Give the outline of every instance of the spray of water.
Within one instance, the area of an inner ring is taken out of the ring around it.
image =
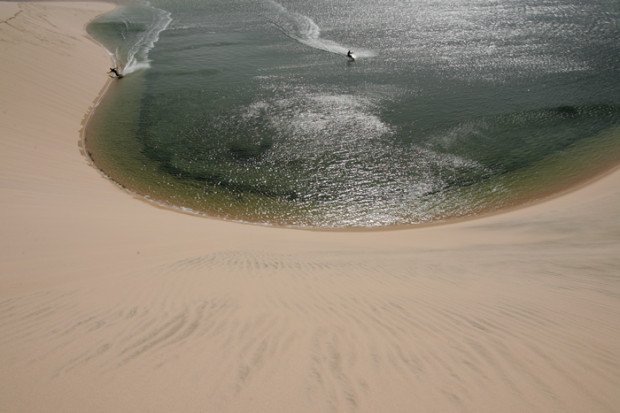
[[[125,56],[120,56],[118,48],[115,54],[114,60],[117,65],[123,61],[121,72],[124,76],[150,67],[149,53],[153,48],[159,39],[160,33],[166,29],[172,21],[171,14],[167,11],[156,8],[147,3],[144,5],[151,10],[151,20],[146,25],[146,29],[139,34],[128,48]],[[129,29],[129,22],[125,20],[126,29]],[[121,34],[125,39],[125,34]]]
[[[287,36],[303,44],[313,48],[345,56],[348,50],[354,49],[356,58],[361,58],[372,57],[376,55],[373,51],[354,47],[347,47],[332,40],[322,38],[320,27],[309,17],[296,12],[290,11],[281,4],[273,0],[266,0],[266,7],[268,11],[268,19],[281,31]]]

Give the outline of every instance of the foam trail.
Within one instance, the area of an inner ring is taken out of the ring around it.
[[[135,42],[129,49],[127,53],[126,62],[122,69],[121,73],[125,75],[150,67],[150,61],[148,57],[150,51],[155,45],[159,39],[160,33],[166,29],[172,21],[171,14],[164,10],[153,7],[147,3],[147,5],[153,12],[152,20],[145,31],[138,36]]]
[[[309,17],[296,12],[289,11],[287,8],[273,0],[266,0],[266,4],[271,14],[268,18],[271,22],[287,36],[301,43],[313,48],[341,55],[345,55],[350,48],[328,39],[321,38],[321,31],[319,26]],[[373,51],[363,49],[353,48],[356,58],[372,57],[376,55]]]

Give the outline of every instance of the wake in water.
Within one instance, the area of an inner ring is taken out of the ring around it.
[[[171,14],[167,11],[155,8],[149,5],[147,6],[153,10],[153,17],[146,31],[139,35],[136,41],[130,49],[127,55],[127,62],[123,69],[122,73],[126,75],[141,69],[150,68],[150,60],[147,58],[149,53],[159,39],[160,33],[165,30],[172,21]]]
[[[372,57],[376,55],[373,51],[369,50],[347,47],[331,40],[322,38],[320,27],[309,17],[296,12],[290,11],[287,8],[273,0],[266,0],[266,5],[269,13],[267,17],[275,26],[287,36],[307,46],[317,49],[340,55],[346,55],[349,49],[354,49],[356,58],[361,58]]]
[[[114,12],[100,19],[100,23],[107,26],[106,31],[111,31],[110,36],[114,45],[111,53],[114,64],[122,77],[150,67],[149,53],[153,48],[159,39],[160,33],[166,29],[172,21],[171,14],[164,10],[156,8],[146,2],[138,6],[128,6]]]

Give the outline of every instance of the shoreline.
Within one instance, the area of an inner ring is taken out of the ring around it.
[[[118,180],[98,166],[93,153],[88,149],[87,138],[89,123],[94,116],[101,102],[110,88],[114,79],[110,79],[104,86],[86,115],[80,133],[81,147],[90,165],[98,171],[102,176],[128,195],[142,201],[151,206],[176,213],[207,219],[246,225],[252,225],[271,228],[318,232],[370,232],[399,231],[449,225],[501,215],[547,202],[579,190],[619,170],[620,165],[618,161],[594,172],[584,174],[580,177],[571,179],[561,185],[556,185],[556,189],[540,190],[535,194],[515,197],[502,205],[488,205],[474,212],[445,218],[439,218],[417,223],[402,223],[377,226],[318,226],[247,220],[194,209],[192,207],[174,204],[164,197],[153,196],[145,191],[138,191]],[[100,47],[107,51],[106,47],[90,35],[88,36]],[[86,32],[87,23],[84,28]]]
[[[136,192],[116,181],[98,167],[91,156],[84,151],[83,155],[88,161],[90,166],[96,169],[104,179],[108,180],[121,191],[129,196],[155,208],[198,218],[245,225],[287,230],[335,233],[355,233],[401,231],[438,227],[481,220],[500,215],[509,214],[513,212],[539,205],[571,194],[587,187],[614,174],[620,174],[620,165],[616,165],[596,174],[591,177],[585,178],[574,184],[569,185],[565,189],[552,192],[545,196],[535,198],[512,205],[464,216],[455,217],[417,224],[396,224],[377,227],[322,227],[300,226],[237,220],[211,215],[180,206],[176,206],[163,201],[156,200]]]
[[[1,69],[15,76],[0,78],[0,131],[5,145],[0,154],[0,229],[0,365],[0,410],[16,412],[58,411],[121,412],[149,411],[286,412],[346,411],[367,412],[453,411],[612,412],[620,405],[620,331],[615,327],[620,319],[619,247],[620,171],[618,167],[566,193],[529,206],[457,222],[396,230],[346,231],[303,230],[244,224],[171,212],[129,195],[91,163],[81,136],[88,117],[112,82],[103,83],[109,55],[85,34],[85,24],[100,13],[111,10],[114,4],[85,2],[0,3],[0,17],[19,7],[23,11],[7,25],[0,24]],[[47,67],[72,67],[72,77],[59,77]]]
[[[327,227],[284,224],[269,222],[248,221],[241,219],[234,219],[195,210],[191,208],[173,204],[164,200],[152,198],[147,194],[142,194],[119,182],[98,167],[90,151],[86,150],[86,134],[88,123],[113,81],[109,80],[103,88],[85,117],[85,121],[80,132],[80,148],[84,148],[84,155],[92,167],[98,171],[103,178],[111,182],[122,192],[151,206],[176,213],[207,219],[238,224],[280,229],[286,229],[302,231],[323,232],[369,232],[402,231],[449,225],[483,219],[512,212],[542,204],[575,192],[615,173],[620,173],[620,163],[616,163],[596,172],[589,174],[564,185],[558,190],[542,191],[543,195],[517,200],[512,200],[504,206],[486,208],[482,211],[465,215],[433,220],[427,222],[403,224],[393,224],[378,226]]]
[[[598,181],[615,174],[620,174],[620,164],[616,164],[605,169],[601,172],[594,173],[566,186],[562,189],[548,192],[547,194],[521,201],[514,201],[505,206],[488,209],[484,211],[461,216],[457,216],[420,223],[412,224],[393,224],[374,227],[323,227],[281,224],[268,222],[245,221],[241,219],[231,219],[194,210],[190,208],[176,205],[141,194],[122,184],[110,176],[97,165],[89,151],[84,150],[83,154],[87,159],[90,165],[98,171],[104,179],[108,180],[124,193],[153,207],[172,212],[204,219],[277,229],[318,232],[337,232],[347,233],[397,231],[402,231],[450,225],[472,221],[476,221],[533,207],[565,196],[578,191]],[[80,131],[81,141],[86,145],[85,127]],[[107,90],[107,85],[97,99],[101,99]],[[89,119],[96,109],[96,105],[88,114]]]

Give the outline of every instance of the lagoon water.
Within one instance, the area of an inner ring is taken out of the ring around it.
[[[87,132],[87,147],[96,164],[110,177],[134,191],[173,206],[235,220],[314,227],[374,227],[422,223],[493,210],[548,195],[610,168],[620,160],[620,63],[619,6],[615,0],[553,0],[375,1],[317,0],[199,0],[185,1],[157,0],[150,3],[129,3],[91,23],[88,30],[109,49],[126,76],[112,85],[91,120]],[[353,63],[346,61],[346,50],[352,50],[358,59]]]

